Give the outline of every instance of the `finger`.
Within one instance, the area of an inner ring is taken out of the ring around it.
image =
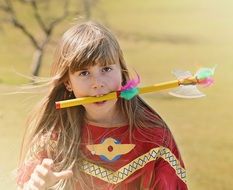
[[[31,179],[30,179],[32,184],[37,187],[40,188],[44,187],[45,186],[45,182],[44,179],[40,178],[36,173],[34,173],[31,175]]]
[[[54,175],[57,179],[58,180],[71,178],[73,175],[73,174],[72,170],[67,170],[59,172],[54,172]]]
[[[40,177],[42,178],[47,176],[49,172],[49,169],[48,169],[41,165],[37,165],[33,173],[34,173]]]
[[[48,169],[51,169],[54,163],[52,159],[44,158],[46,159],[43,159],[41,166],[42,166]]]
[[[27,183],[26,188],[24,185],[24,189],[27,190],[39,190],[39,188],[34,185],[31,180]]]

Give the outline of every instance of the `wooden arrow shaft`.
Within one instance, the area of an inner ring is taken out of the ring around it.
[[[111,92],[111,93],[104,95],[100,97],[85,97],[67,100],[61,101],[56,102],[56,109],[64,108],[81,105],[89,103],[99,102],[107,100],[117,99],[118,97],[118,92]],[[190,78],[178,80],[175,80],[161,83],[152,85],[150,86],[142,87],[138,88],[139,92],[139,94],[149,93],[151,92],[155,92],[172,88],[175,88],[179,86],[180,85],[194,85],[198,83],[197,79],[194,77],[190,77]]]

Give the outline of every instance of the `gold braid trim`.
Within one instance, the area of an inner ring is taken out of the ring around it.
[[[179,161],[176,157],[168,148],[162,147],[158,147],[152,149],[148,152],[135,159],[128,164],[122,167],[118,170],[117,171],[113,171],[97,165],[88,161],[84,159],[80,160],[79,165],[79,169],[83,172],[90,175],[112,184],[117,184],[121,182],[130,176],[138,170],[144,167],[146,164],[159,158],[163,158],[166,162],[167,161],[170,166],[175,170],[177,175],[182,181],[186,183],[186,173],[185,169],[181,166]]]

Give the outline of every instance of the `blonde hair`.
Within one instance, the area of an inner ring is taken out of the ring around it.
[[[69,180],[59,181],[59,188],[73,189],[76,179],[83,183],[84,189],[88,189],[85,177],[78,170],[76,164],[80,157],[84,157],[79,150],[80,139],[82,131],[82,126],[86,124],[84,118],[85,114],[85,110],[83,106],[80,106],[57,110],[55,108],[55,101],[58,101],[75,97],[67,90],[64,84],[68,79],[68,72],[72,73],[79,69],[98,64],[105,65],[119,63],[122,71],[123,85],[130,79],[127,67],[124,60],[122,51],[117,40],[109,30],[100,24],[93,22],[85,22],[87,23],[77,24],[64,33],[55,53],[55,57],[51,72],[52,79],[50,83],[50,89],[38,107],[34,112],[29,121],[28,128],[30,130],[29,143],[24,148],[28,149],[30,147],[42,136],[47,133],[49,133],[53,130],[59,130],[59,137],[57,141],[56,154],[51,154],[55,163],[55,169],[59,171],[71,168],[75,171],[75,177]],[[145,127],[162,127],[167,128],[167,126],[154,110],[145,103],[139,96],[136,96],[129,101],[122,99],[118,99],[117,104],[120,110],[128,119],[130,135],[131,139],[136,137],[132,137],[132,130],[136,129],[140,131],[142,135],[147,137],[149,142],[151,133],[145,133],[142,129]],[[47,147],[47,151],[50,152],[49,147]],[[22,159],[26,158],[22,155]]]

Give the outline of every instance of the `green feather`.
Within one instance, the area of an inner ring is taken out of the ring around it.
[[[195,75],[198,79],[204,79],[210,77],[214,75],[215,67],[213,68],[202,68],[199,70],[198,71]]]
[[[133,88],[131,89],[125,90],[120,93],[120,97],[126,99],[126,100],[130,100],[131,99],[139,93],[139,92],[138,88]]]

